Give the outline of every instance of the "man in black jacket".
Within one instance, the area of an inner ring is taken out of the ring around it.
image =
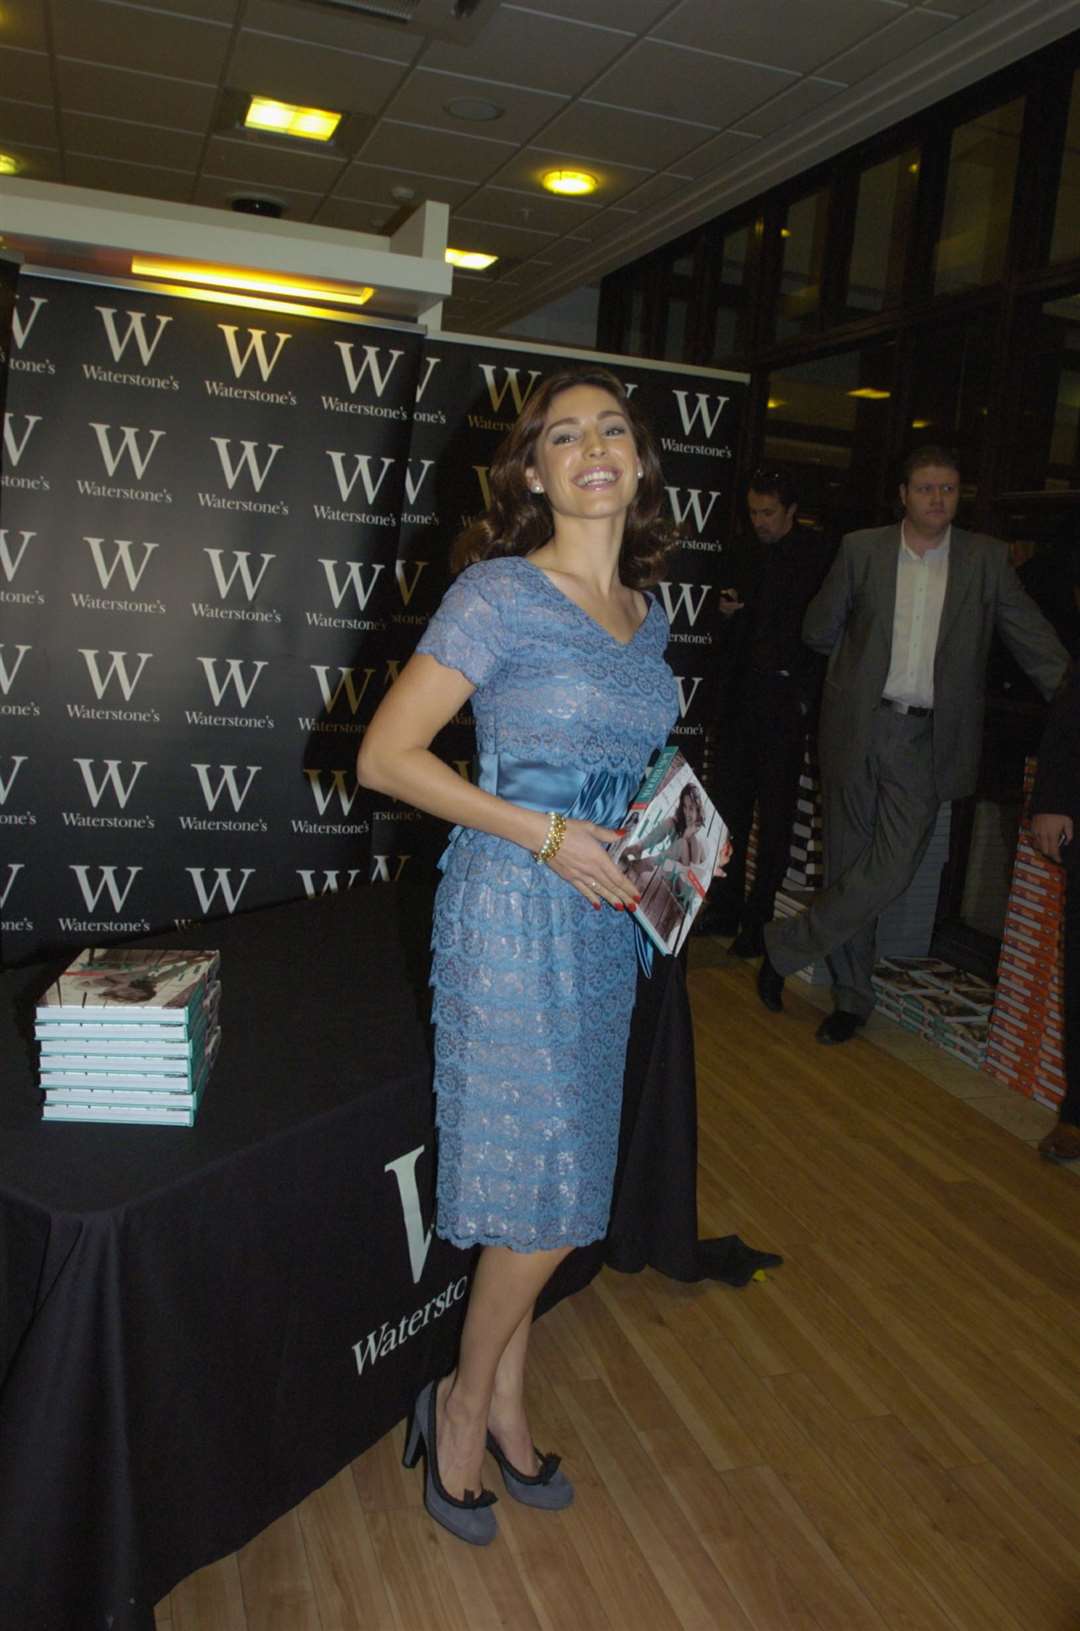
[[[1058,1125],[1040,1142],[1039,1151],[1048,1158],[1066,1162],[1080,1158],[1080,857],[1075,840],[1075,829],[1080,826],[1080,669],[1074,668],[1054,701],[1040,749],[1032,806],[1031,837],[1042,854],[1065,867],[1064,951],[1065,1069],[1067,1090],[1060,1108]]]

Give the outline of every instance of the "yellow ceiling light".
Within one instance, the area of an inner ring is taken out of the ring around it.
[[[792,235],[791,229],[785,226],[780,229],[780,236],[783,238],[790,238]]]
[[[775,410],[786,405],[786,399],[769,397],[766,405],[768,410]]]
[[[569,169],[559,169],[547,172],[542,179],[542,184],[546,190],[561,196],[585,196],[597,190],[598,182],[595,176],[587,172]]]
[[[280,102],[266,97],[253,96],[243,123],[246,128],[283,134],[319,142],[330,142],[342,119],[342,113]]]
[[[915,419],[911,421],[911,428],[924,429],[931,427],[932,421],[925,419]]]
[[[485,270],[497,261],[496,255],[450,248],[446,248],[444,259],[448,263],[459,268],[478,271]]]
[[[873,401],[886,400],[892,395],[889,391],[867,386],[848,391],[849,397]]]
[[[146,256],[133,256],[131,264],[132,275],[184,282],[232,290],[279,295],[283,297],[326,300],[339,304],[362,306],[370,300],[376,290],[369,286],[339,284],[327,281],[293,278],[284,275],[227,267],[172,261]]]
[[[19,168],[19,163],[15,156],[4,152],[0,152],[0,175],[13,175],[17,173]]]

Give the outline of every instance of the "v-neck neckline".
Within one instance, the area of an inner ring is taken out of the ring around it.
[[[578,612],[588,623],[621,649],[626,650],[632,647],[648,621],[652,611],[653,599],[646,594],[646,612],[628,640],[624,641],[620,639],[562,590],[558,586],[544,569],[536,565],[522,555],[516,557],[531,571],[539,576],[559,599]]]

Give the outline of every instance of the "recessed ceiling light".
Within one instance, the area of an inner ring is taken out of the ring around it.
[[[243,122],[246,128],[283,134],[319,142],[330,141],[342,119],[342,113],[294,105],[259,96],[253,96]]]
[[[0,152],[0,174],[7,175],[12,175],[17,173],[19,168],[18,160],[11,154]]]
[[[313,298],[360,306],[366,304],[375,292],[371,286],[338,284],[322,280],[305,280],[277,274],[246,270],[231,267],[169,261],[155,257],[132,256],[131,274],[231,289],[283,296]]]
[[[444,105],[444,111],[457,119],[469,122],[490,122],[501,118],[506,110],[492,101],[484,98],[464,96],[453,99]]]
[[[543,187],[553,193],[564,196],[582,196],[593,193],[598,186],[597,177],[587,172],[568,169],[560,169],[547,172],[542,179]]]
[[[472,270],[485,270],[498,260],[496,255],[479,252],[474,252],[451,248],[447,248],[444,257],[446,262],[460,268]]]
[[[849,397],[875,401],[888,399],[891,394],[888,390],[866,386],[852,390],[847,393]]]

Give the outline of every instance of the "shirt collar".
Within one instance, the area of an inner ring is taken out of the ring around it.
[[[923,556],[919,556],[907,543],[905,529],[906,523],[902,520],[900,524],[900,536],[901,548],[911,560],[918,562],[930,560],[932,564],[938,562],[943,562],[948,559],[952,528],[951,522],[947,527],[939,544],[926,552]]]

